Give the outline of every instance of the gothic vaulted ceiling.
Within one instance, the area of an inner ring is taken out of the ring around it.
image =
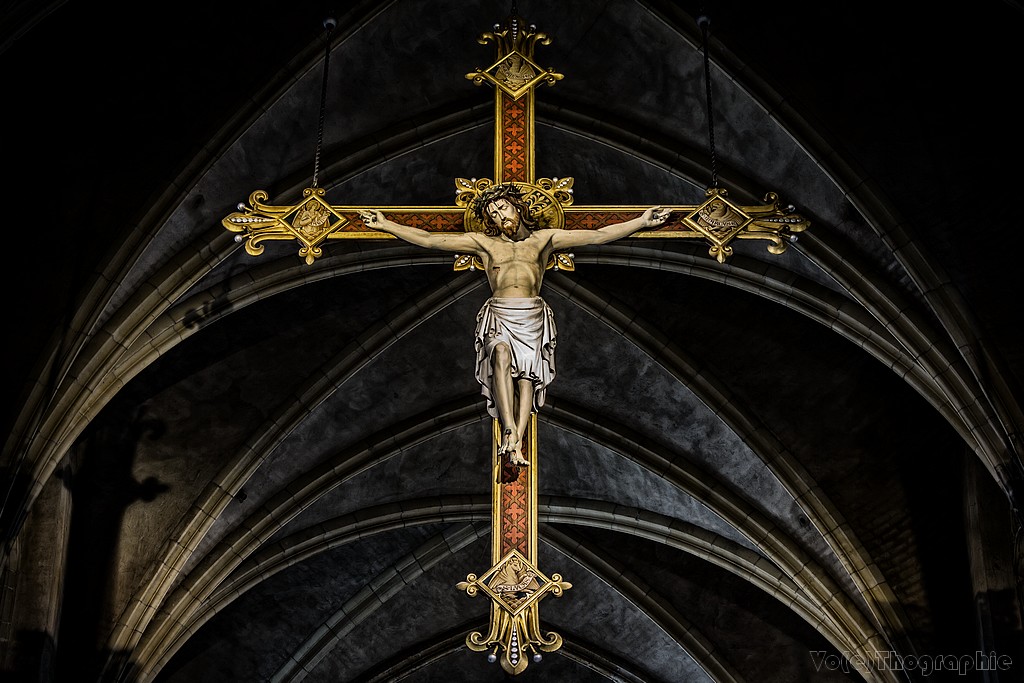
[[[478,271],[453,271],[451,255],[385,239],[330,242],[311,266],[285,241],[251,257],[220,222],[260,188],[273,204],[296,204],[314,171],[324,59],[323,17],[334,16],[318,179],[333,205],[452,206],[455,179],[493,176],[493,92],[464,78],[495,58],[476,38],[515,11],[552,39],[535,57],[566,77],[536,93],[537,176],[574,179],[577,205],[697,205],[714,175],[737,203],[757,204],[774,191],[812,223],[782,255],[751,239],[720,264],[701,241],[632,238],[575,251],[576,271],[547,273],[542,290],[558,321],[557,376],[538,415],[540,567],[573,583],[563,597],[544,600],[540,619],[566,643],[520,676],[520,681],[898,681],[923,679],[927,665],[886,666],[886,656],[937,658],[991,651],[1014,662],[1024,657],[1014,571],[1024,367],[1017,261],[1020,138],[1012,99],[1024,13],[1018,3],[983,0],[960,12],[894,9],[890,3],[760,5],[639,0],[482,2],[356,0],[344,3],[176,3],[113,9],[82,2],[12,2],[0,14],[7,222],[3,509],[2,665],[31,681],[491,681],[505,674],[463,641],[487,622],[487,600],[457,591],[454,584],[490,566],[491,424],[473,374],[473,323],[489,287]],[[711,157],[699,14],[708,12],[715,164]]]

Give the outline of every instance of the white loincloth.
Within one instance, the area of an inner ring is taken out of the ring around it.
[[[536,412],[544,403],[547,385],[553,380],[555,373],[554,353],[556,341],[556,330],[553,313],[541,297],[523,298],[492,298],[486,301],[478,313],[475,341],[477,355],[476,376],[481,385],[481,392],[486,398],[488,414],[499,419],[493,397],[491,352],[500,343],[506,343],[511,351],[511,368],[513,378],[529,378],[534,385],[533,408]]]

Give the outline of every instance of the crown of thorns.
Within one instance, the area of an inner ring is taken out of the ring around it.
[[[502,199],[509,199],[519,206],[523,206],[524,200],[521,190],[513,184],[509,183],[504,183],[489,187],[482,191],[475,199],[473,205],[473,209],[475,214],[479,220],[486,224],[488,220],[486,213],[486,207],[493,202]]]

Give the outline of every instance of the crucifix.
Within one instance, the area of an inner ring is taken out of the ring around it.
[[[372,207],[331,205],[315,181],[296,205],[266,205],[267,193],[259,190],[221,222],[254,257],[264,252],[264,241],[295,240],[306,264],[313,264],[327,242],[340,239],[400,239],[422,247],[452,252],[454,270],[482,270],[493,292],[477,316],[477,375],[493,421],[491,472],[492,502],[491,567],[479,575],[471,574],[456,586],[471,596],[483,593],[491,600],[488,631],[468,634],[467,647],[487,654],[513,676],[563,645],[561,636],[541,629],[538,603],[548,594],[559,596],[572,585],[556,574],[546,575],[537,567],[537,494],[539,459],[536,416],[554,372],[555,320],[539,293],[545,270],[575,270],[571,248],[628,237],[703,239],[709,246],[709,254],[722,264],[732,253],[731,243],[738,239],[767,239],[769,253],[781,254],[792,237],[809,226],[808,221],[780,203],[772,192],[761,206],[738,206],[715,183],[701,205],[656,207],[573,206],[573,178],[539,178],[535,177],[534,98],[537,86],[556,84],[563,76],[534,62],[535,46],[549,44],[551,38],[524,23],[514,10],[507,20],[479,38],[481,44],[494,43],[498,54],[491,66],[465,75],[476,84],[491,84],[495,91],[494,179],[456,178],[456,205],[429,207]]]

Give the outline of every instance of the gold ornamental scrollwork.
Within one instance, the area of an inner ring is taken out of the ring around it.
[[[764,240],[768,242],[767,251],[776,255],[784,253],[790,243],[796,241],[798,233],[805,231],[810,225],[810,221],[796,212],[792,205],[783,205],[775,193],[769,192],[761,205],[738,205],[728,198],[728,192],[725,188],[712,187],[705,191],[705,201],[699,205],[677,206],[664,206],[672,210],[672,217],[660,228],[636,233],[633,237],[644,238],[665,238],[704,239],[709,245],[708,254],[723,264],[733,253],[732,243],[736,240]],[[637,209],[605,207],[605,211],[618,212]]]
[[[222,219],[222,225],[230,231],[237,233],[235,241],[244,242],[246,252],[255,257],[264,252],[263,242],[281,240],[297,240],[300,245],[298,254],[307,264],[311,264],[322,255],[321,244],[335,233],[349,225],[350,220],[336,211],[324,198],[325,192],[324,188],[305,188],[303,192],[303,200],[294,205],[276,206],[264,203],[269,198],[266,191],[258,190],[251,193],[248,204],[239,202],[236,211]]]
[[[809,221],[796,213],[793,206],[782,206],[777,195],[771,192],[766,195],[764,205],[738,206],[730,200],[726,189],[713,187],[706,190],[706,201],[683,217],[683,222],[710,243],[709,254],[722,264],[734,252],[730,244],[734,239],[759,239],[768,241],[767,251],[776,255],[784,253],[787,248],[787,242],[796,241],[796,234],[807,229]]]
[[[509,18],[507,26],[495,25],[494,30],[483,34],[477,40],[482,44],[493,42],[497,47],[497,60],[489,67],[466,74],[466,78],[478,85],[488,82],[503,91],[515,100],[519,99],[537,85],[543,83],[553,85],[564,76],[550,69],[545,69],[534,62],[534,51],[537,44],[548,45],[552,41],[545,33],[537,32],[535,26],[525,26],[521,17],[514,16]]]
[[[554,573],[549,579],[517,550],[512,550],[480,577],[469,573],[466,581],[457,583],[457,589],[465,591],[471,598],[482,592],[492,600],[488,633],[473,632],[466,636],[467,647],[478,652],[489,651],[488,659],[493,662],[500,660],[502,668],[513,676],[526,669],[530,658],[540,662],[541,652],[554,652],[560,648],[563,641],[558,633],[541,631],[539,616],[539,601],[549,594],[559,598],[573,585]]]

